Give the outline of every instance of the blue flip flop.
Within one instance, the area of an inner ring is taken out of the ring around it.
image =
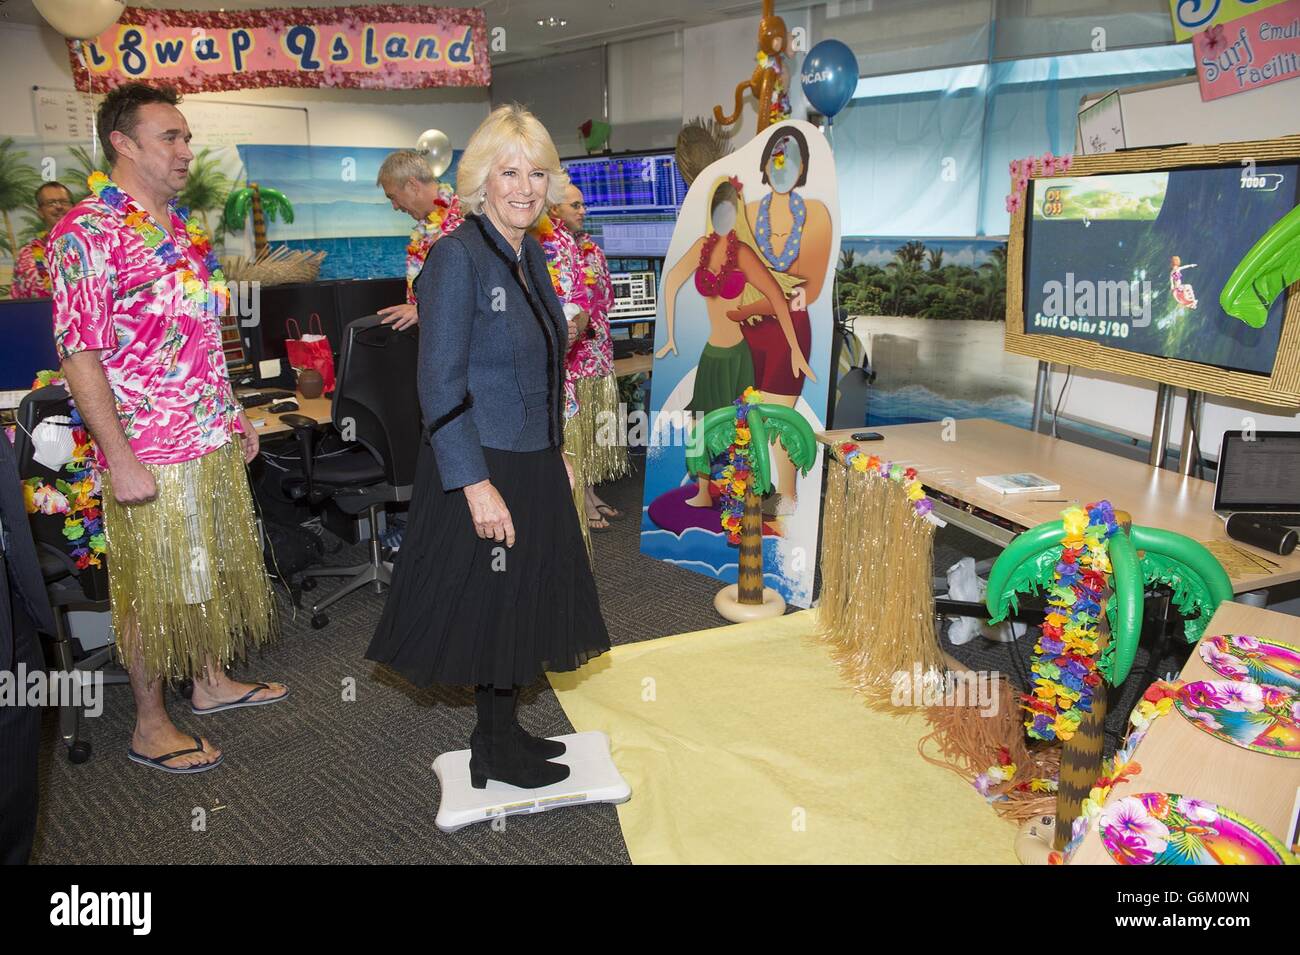
[[[180,750],[157,757],[146,757],[128,747],[128,757],[131,761],[172,774],[195,774],[205,772],[218,766],[224,758],[224,753],[211,762],[187,767],[170,767],[164,764],[169,760],[188,754],[206,752],[202,742],[198,736],[193,736],[196,745],[192,748]]]
[[[191,705],[191,712],[197,715],[204,715],[239,708],[272,704],[284,700],[290,694],[287,686],[282,694],[274,698],[261,700],[251,700],[253,696],[261,690],[271,688],[269,683],[258,682],[251,690],[238,700],[200,709]]]

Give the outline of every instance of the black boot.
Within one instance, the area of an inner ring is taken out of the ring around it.
[[[477,687],[476,704],[479,720],[471,739],[470,775],[473,788],[484,789],[489,778],[520,788],[541,788],[561,781],[569,776],[569,767],[548,761],[525,751],[515,730],[513,715],[517,690],[513,688]]]
[[[516,738],[521,746],[528,754],[546,759],[554,759],[566,753],[566,744],[545,738],[534,736],[522,728],[517,718],[518,692],[514,696],[515,704],[512,709],[511,718]]]

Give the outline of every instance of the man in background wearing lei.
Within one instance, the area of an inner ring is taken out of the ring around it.
[[[132,82],[110,92],[98,110],[98,132],[113,178],[97,173],[90,178],[91,195],[71,210],[51,232],[46,252],[53,280],[55,342],[72,398],[95,441],[102,480],[113,627],[135,696],[136,722],[128,754],[132,761],[168,772],[193,773],[212,769],[222,753],[204,738],[179,732],[163,706],[162,679],[192,677],[191,711],[198,714],[278,702],[289,693],[283,684],[235,682],[223,668],[273,637],[276,626],[274,602],[265,573],[245,467],[258,453],[258,434],[234,398],[222,348],[220,320],[230,296],[208,236],[173,200],[188,178],[190,133],[174,91]]]
[[[577,365],[578,347],[590,333],[590,276],[586,273],[578,243],[570,232],[548,214],[543,214],[530,233],[541,245],[546,255],[548,270],[556,294],[563,306],[568,324],[568,347],[565,358],[564,407],[564,449],[574,470],[574,503],[579,516],[585,513],[585,490],[587,479],[583,466],[587,459],[585,433],[580,420],[580,404],[577,391],[578,369]],[[603,529],[609,526],[597,512],[594,518],[588,512],[586,521],[580,523],[590,553],[589,528]]]
[[[590,332],[579,340],[571,352],[569,365],[576,384],[580,423],[583,430],[582,442],[586,452],[584,473],[587,480],[584,497],[586,514],[593,527],[608,526],[605,519],[621,517],[621,512],[602,500],[593,489],[595,485],[624,477],[631,472],[626,449],[609,423],[618,421],[619,392],[614,371],[613,347],[608,314],[615,300],[608,265],[602,250],[584,230],[586,209],[583,194],[577,186],[569,184],[563,201],[550,208],[550,216],[573,236],[578,247],[583,270],[587,310],[590,316]]]
[[[51,296],[52,288],[50,276],[46,261],[46,242],[49,229],[55,226],[74,204],[71,192],[64,184],[57,182],[44,182],[35,192],[37,211],[46,228],[42,233],[21,247],[16,255],[10,296],[15,299],[45,298]]]
[[[413,286],[434,243],[443,235],[453,231],[464,221],[455,191],[434,176],[425,156],[416,150],[402,149],[391,153],[381,165],[376,183],[384,192],[395,210],[408,213],[416,222],[406,248],[406,270],[407,290],[406,303],[379,309],[383,324],[393,324],[395,329],[402,330],[419,322]]]

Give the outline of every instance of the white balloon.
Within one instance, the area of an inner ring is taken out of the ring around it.
[[[415,148],[426,156],[434,176],[441,176],[450,166],[453,156],[452,145],[445,133],[436,129],[428,129],[421,134],[417,140]]]
[[[125,8],[124,0],[33,0],[35,7],[49,24],[66,38],[87,40],[95,38],[118,20]]]

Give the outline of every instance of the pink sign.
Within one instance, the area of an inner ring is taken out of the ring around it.
[[[1218,24],[1192,37],[1202,100],[1207,101],[1300,77],[1300,0],[1289,1],[1224,24]]]
[[[486,86],[491,81],[485,21],[482,10],[381,5],[364,7],[288,8],[228,13],[128,8],[119,21],[91,42],[68,41],[78,89],[97,92],[131,81],[165,84],[186,92],[281,86],[328,86],[385,89],[442,86]]]

